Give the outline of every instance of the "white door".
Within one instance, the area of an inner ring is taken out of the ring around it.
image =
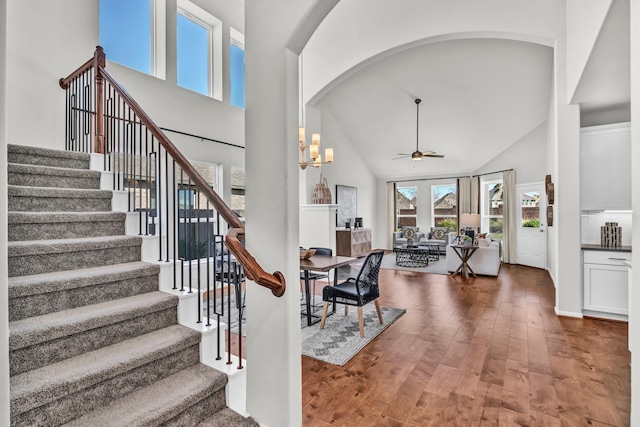
[[[543,183],[516,185],[516,191],[518,199],[518,214],[516,254],[516,262],[520,264],[540,268],[546,268],[546,196]]]

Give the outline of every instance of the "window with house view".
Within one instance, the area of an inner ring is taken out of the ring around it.
[[[407,226],[417,226],[417,187],[413,186],[409,186],[405,187],[396,187],[396,225],[397,229]]]
[[[488,232],[495,238],[502,239],[503,235],[503,184],[502,180],[484,182],[482,186],[482,203],[483,207],[482,222],[482,228],[483,232]]]
[[[457,231],[457,216],[458,212],[457,201],[457,186],[453,184],[449,184],[447,185],[432,185],[432,211],[433,225],[436,227],[447,227],[451,231]]]
[[[540,193],[537,191],[533,191],[529,192],[521,193],[520,197],[521,199],[521,227],[532,228],[540,228],[540,209],[539,205],[540,199]]]

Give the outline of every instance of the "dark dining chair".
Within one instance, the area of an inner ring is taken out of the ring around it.
[[[376,251],[368,254],[356,278],[349,278],[345,282],[323,287],[323,299],[324,303],[320,329],[324,329],[328,308],[330,303],[345,304],[345,315],[348,315],[348,305],[356,306],[358,311],[358,318],[360,333],[360,337],[364,339],[364,324],[362,307],[370,302],[374,302],[380,323],[383,323],[382,313],[379,303],[379,293],[378,278],[382,259],[384,255],[384,251]]]
[[[311,305],[315,306],[315,297],[316,281],[322,279],[327,279],[330,286],[331,282],[329,272],[317,272],[309,271],[309,279],[313,281],[313,290],[311,293],[312,301]],[[332,256],[332,248],[316,247],[311,247],[308,249],[315,249],[316,251],[314,255]],[[300,281],[305,279],[304,273],[302,271],[300,274]]]

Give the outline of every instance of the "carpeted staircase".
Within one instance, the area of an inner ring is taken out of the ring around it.
[[[169,425],[192,426],[258,426],[254,420],[245,418],[228,408],[225,401],[226,375],[199,362],[201,333],[177,323],[178,297],[158,291],[159,266],[141,262],[141,237],[124,235],[125,213],[111,212],[111,191],[100,190],[100,172],[89,170],[89,154],[8,145],[8,243],[11,398],[11,424],[17,426],[148,426]]]

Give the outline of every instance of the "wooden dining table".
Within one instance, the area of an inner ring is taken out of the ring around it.
[[[310,326],[320,321],[321,316],[313,314],[311,308],[310,283],[310,271],[314,271],[327,272],[334,268],[334,277],[333,284],[337,283],[338,277],[338,268],[342,266],[348,265],[358,260],[358,258],[353,257],[337,256],[313,255],[309,259],[300,259],[300,270],[304,272],[305,292],[305,303],[306,309],[307,325]]]

